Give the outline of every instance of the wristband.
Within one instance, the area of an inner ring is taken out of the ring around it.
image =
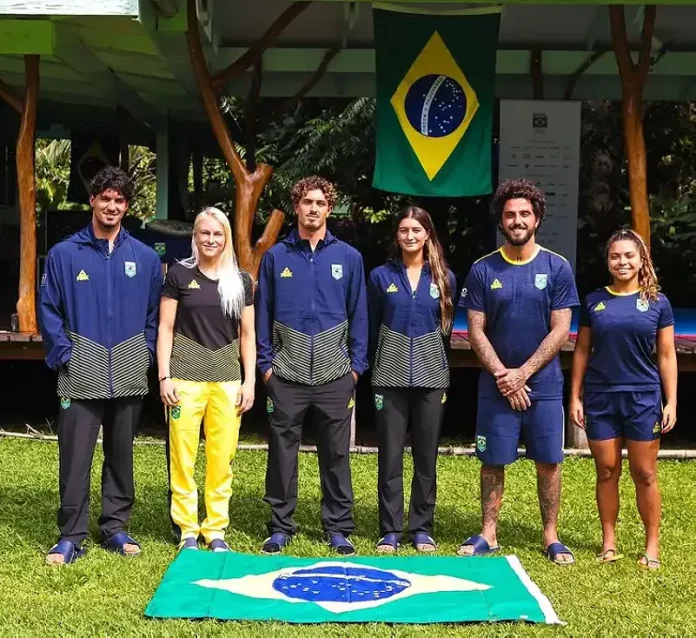
[[[164,377],[160,377],[159,380],[160,382],[165,380],[167,379],[171,379],[171,377],[169,376],[162,376]]]

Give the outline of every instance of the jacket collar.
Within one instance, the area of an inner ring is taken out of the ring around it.
[[[290,246],[297,247],[308,246],[309,242],[300,237],[297,228],[294,228],[290,233],[283,241]],[[317,245],[317,249],[335,242],[338,239],[327,229],[324,239],[319,241]]]
[[[393,257],[390,262],[394,268],[401,272],[406,273],[407,269],[404,263],[400,257]],[[422,272],[426,273],[430,273],[431,269],[428,261],[427,260],[423,262]]]
[[[92,246],[98,250],[104,251],[108,253],[107,240],[95,237],[92,222],[70,238],[74,241],[79,244]],[[114,249],[121,245],[130,235],[126,229],[122,226],[114,242]]]

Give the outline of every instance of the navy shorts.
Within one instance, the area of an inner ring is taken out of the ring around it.
[[[662,405],[661,390],[633,392],[629,391],[611,392],[585,392],[584,403],[585,424],[588,440],[604,440],[623,438],[634,441],[651,441],[659,438],[661,433]]]
[[[532,400],[531,406],[525,411],[517,411],[512,408],[506,398],[501,395],[496,397],[479,396],[476,435],[476,455],[485,465],[507,465],[517,460],[517,448],[523,434],[527,458],[543,463],[556,464],[563,461],[564,433],[565,421],[562,398],[554,399]]]

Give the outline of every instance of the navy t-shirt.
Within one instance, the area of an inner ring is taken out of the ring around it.
[[[486,334],[501,362],[508,368],[519,368],[533,355],[550,332],[551,312],[580,305],[571,266],[565,258],[539,246],[534,256],[525,262],[514,262],[508,259],[500,249],[478,260],[472,267],[461,295],[459,305],[470,310],[480,311],[486,313]],[[530,399],[554,399],[562,397],[563,379],[559,358],[557,356],[530,378],[527,385],[531,388]],[[478,392],[483,396],[499,396],[495,379],[487,370],[482,369]]]
[[[675,324],[670,302],[660,293],[656,302],[643,301],[638,292],[621,296],[607,288],[602,288],[587,295],[580,312],[580,325],[591,329],[592,350],[584,380],[585,390],[589,392],[652,391],[660,389],[660,377],[655,355],[657,331]]]

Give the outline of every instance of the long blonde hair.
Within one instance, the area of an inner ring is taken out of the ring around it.
[[[239,319],[244,307],[245,294],[243,282],[233,248],[231,225],[225,213],[214,207],[208,207],[198,214],[195,220],[192,239],[192,256],[180,262],[184,266],[192,269],[198,266],[200,262],[200,257],[195,237],[202,221],[207,218],[213,218],[222,225],[225,240],[225,244],[217,263],[218,290],[224,315]]]
[[[397,234],[400,222],[404,219],[411,218],[417,220],[428,234],[428,238],[425,243],[423,256],[430,266],[433,283],[437,286],[439,293],[440,317],[440,328],[444,334],[449,334],[452,328],[454,313],[452,298],[452,288],[448,273],[449,268],[433,222],[428,212],[418,206],[407,206],[397,214],[396,223]],[[399,253],[398,243],[395,238],[395,250]]]
[[[647,246],[641,236],[631,229],[619,229],[612,234],[606,244],[606,253],[607,261],[612,244],[618,241],[631,241],[636,247],[639,253],[642,263],[638,273],[638,282],[640,290],[640,297],[643,301],[656,302],[660,288],[654,267]]]

